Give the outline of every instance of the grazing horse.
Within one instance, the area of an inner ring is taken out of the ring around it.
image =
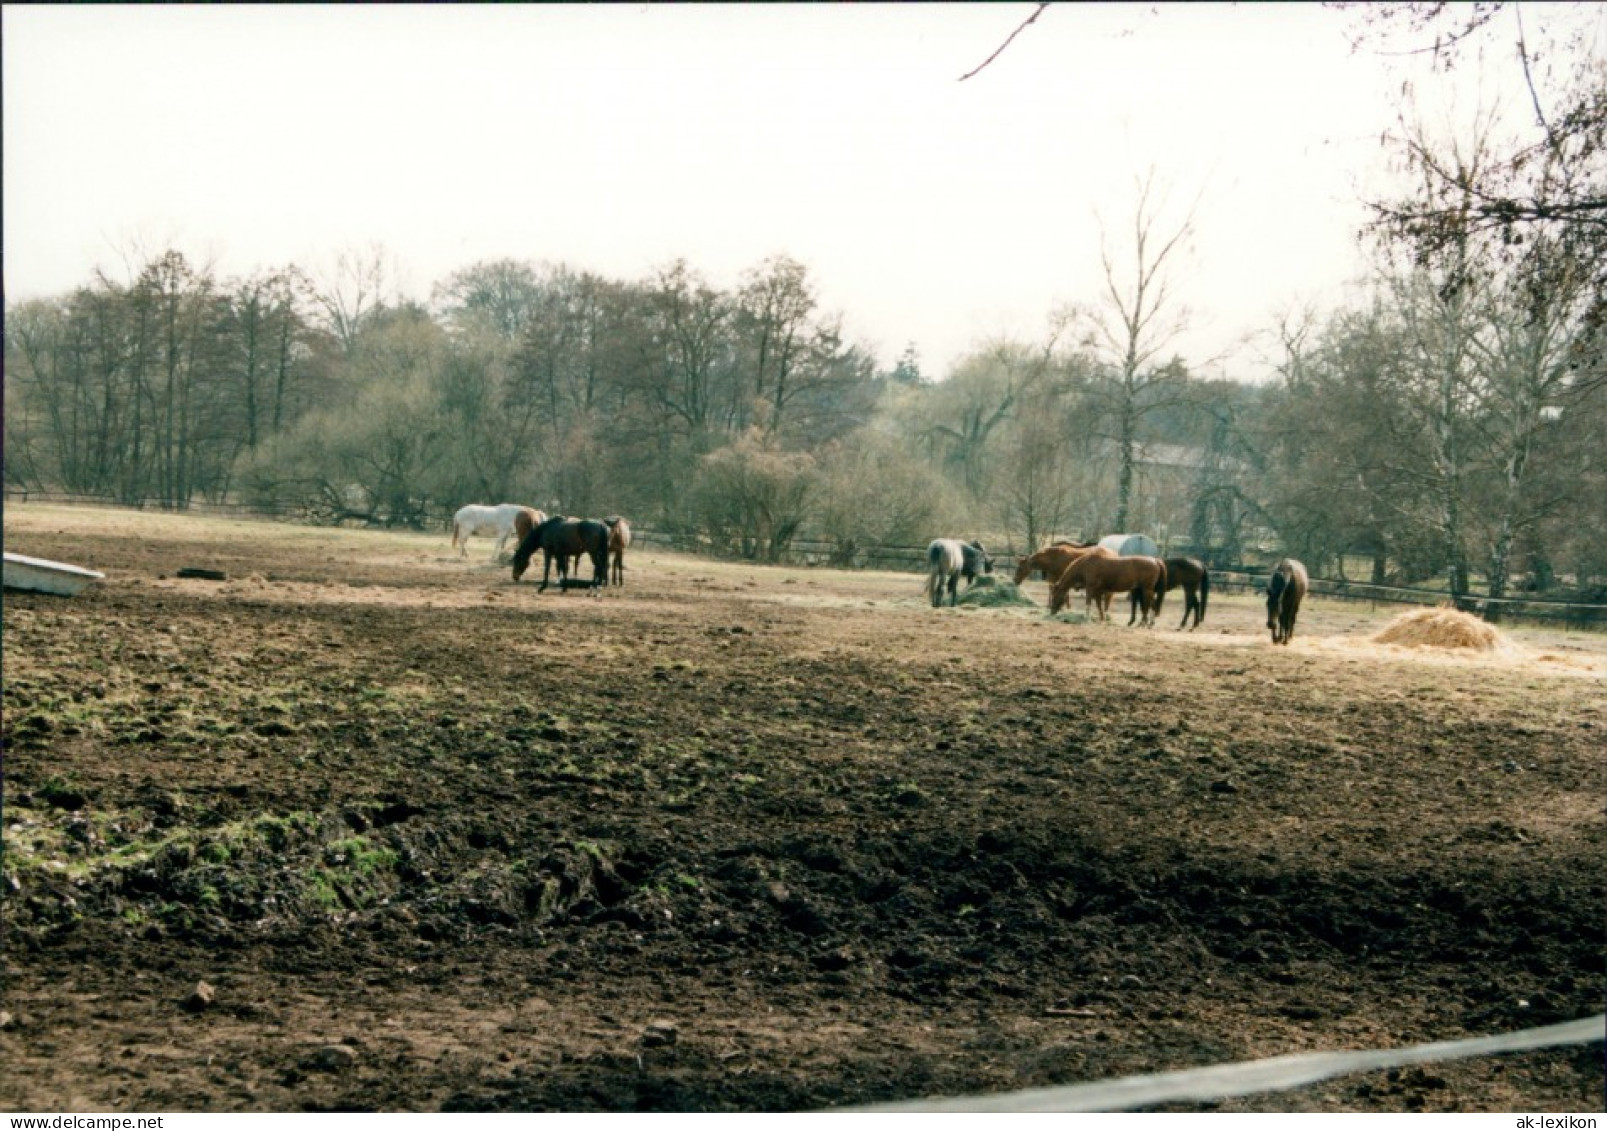
[[[960,577],[964,576],[969,587],[980,573],[992,574],[993,561],[979,541],[966,543],[956,539],[936,539],[929,544],[927,556],[929,571],[927,585],[927,592],[932,608],[941,607],[943,591],[947,590],[951,607],[957,603],[957,584]]]
[[[1142,625],[1149,626],[1158,612],[1166,589],[1166,568],[1161,559],[1135,556],[1120,557],[1106,553],[1088,553],[1069,565],[1051,591],[1050,614],[1058,613],[1066,605],[1072,588],[1084,588],[1086,606],[1097,606],[1101,622],[1107,619],[1110,595],[1137,590],[1141,595],[1143,618]]]
[[[1272,643],[1287,645],[1293,633],[1298,611],[1309,586],[1307,571],[1300,561],[1285,557],[1274,568],[1267,583],[1267,627],[1272,632]]]
[[[518,504],[505,503],[494,506],[472,504],[463,506],[454,514],[452,526],[452,545],[463,557],[467,557],[467,544],[470,537],[477,534],[494,535],[497,539],[490,559],[495,563],[508,539],[513,536],[519,516],[526,513],[541,514]]]
[[[627,520],[620,516],[609,516],[603,520],[609,529],[610,579],[614,585],[623,586],[624,580],[624,551],[630,546],[632,538],[631,528]]]
[[[1014,581],[1018,586],[1036,572],[1052,585],[1072,562],[1086,553],[1101,549],[1095,544],[1086,544],[1071,542],[1057,542],[1027,557],[1018,559]]]
[[[544,556],[543,580],[537,592],[544,591],[548,586],[552,563],[557,559],[560,591],[564,589],[568,574],[568,559],[583,554],[590,556],[593,566],[591,587],[595,590],[603,585],[607,578],[609,528],[601,522],[554,516],[537,525],[521,541],[513,557],[512,576],[516,583],[522,577],[536,551],[541,550]]]
[[[1187,627],[1190,631],[1198,627],[1204,616],[1209,593],[1209,574],[1204,564],[1197,559],[1180,557],[1163,559],[1166,569],[1166,592],[1180,587],[1184,589],[1186,605],[1179,631]],[[1140,593],[1135,590],[1130,597],[1131,609],[1129,627],[1133,624],[1138,615],[1141,602]],[[1191,613],[1193,617],[1193,625],[1189,624]]]

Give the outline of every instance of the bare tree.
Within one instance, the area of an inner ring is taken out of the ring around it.
[[[1187,382],[1181,362],[1163,357],[1188,325],[1189,311],[1179,303],[1175,288],[1176,273],[1193,233],[1194,205],[1176,225],[1162,227],[1165,200],[1158,197],[1153,169],[1137,182],[1137,198],[1131,222],[1130,243],[1119,253],[1112,248],[1108,230],[1102,221],[1100,255],[1104,291],[1096,305],[1069,310],[1063,317],[1082,328],[1082,344],[1107,363],[1110,375],[1099,394],[1101,420],[1115,446],[1118,481],[1115,526],[1124,531],[1130,522],[1141,424],[1146,414],[1178,404]]]
[[[1376,234],[1414,252],[1420,262],[1445,261],[1446,251],[1467,244],[1471,260],[1515,262],[1536,239],[1588,268],[1592,300],[1585,313],[1584,332],[1574,337],[1575,381],[1607,382],[1607,135],[1607,61],[1601,56],[1602,9],[1580,4],[1537,34],[1525,25],[1521,4],[1491,0],[1470,5],[1424,2],[1331,6],[1359,9],[1362,22],[1355,43],[1383,53],[1428,55],[1437,71],[1452,71],[1479,44],[1507,35],[1528,96],[1529,126],[1486,151],[1477,169],[1468,167],[1403,114],[1398,127],[1388,135],[1417,189],[1399,199],[1371,201]]]
[[[328,319],[329,327],[349,357],[355,352],[357,336],[372,317],[395,299],[395,271],[390,254],[377,242],[365,248],[345,248],[336,253],[333,265],[321,278],[317,298]]]

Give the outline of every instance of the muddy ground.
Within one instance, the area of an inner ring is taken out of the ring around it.
[[[343,532],[30,506],[6,508],[6,549],[101,568],[108,580],[75,599],[4,595],[4,1015],[0,1017],[0,1108],[24,1110],[795,1110],[1076,1082],[1299,1051],[1390,1046],[1519,1029],[1589,1015],[1603,1008],[1605,641],[1598,635],[1512,632],[1513,646],[1494,658],[1367,646],[1394,611],[1312,601],[1291,648],[1271,647],[1252,595],[1218,595],[1199,633],[1140,629],[1048,621],[1040,608],[927,609],[913,575],[759,568],[638,550],[625,587],[594,597],[512,585],[478,538],[460,562],[438,536]],[[1601,1110],[1601,1044],[1364,1075],[1210,1106],[1212,1110]],[[223,582],[177,578],[186,565],[225,570]]]

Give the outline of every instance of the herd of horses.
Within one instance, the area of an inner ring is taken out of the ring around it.
[[[610,582],[618,587],[624,584],[624,553],[632,541],[629,521],[618,515],[599,520],[587,520],[558,515],[549,516],[538,509],[517,504],[482,505],[469,504],[456,511],[452,525],[452,545],[466,558],[468,538],[478,534],[496,537],[491,560],[496,563],[510,538],[517,538],[512,567],[513,581],[520,581],[538,550],[543,556],[543,576],[538,592],[549,586],[555,562],[560,591],[576,586],[569,573],[578,570],[581,557],[590,557],[593,569],[592,579],[582,586],[595,590]]]
[[[1014,582],[1019,585],[1035,574],[1050,583],[1050,615],[1066,608],[1073,590],[1082,590],[1089,615],[1108,622],[1112,598],[1127,593],[1132,607],[1128,624],[1155,625],[1166,593],[1181,587],[1186,598],[1180,629],[1196,630],[1205,616],[1210,590],[1210,573],[1203,563],[1196,558],[1119,554],[1106,545],[1061,540],[1017,561]],[[956,605],[958,580],[973,584],[978,576],[992,573],[994,562],[981,542],[940,537],[929,544],[927,592],[932,607],[940,607],[946,591],[950,606]],[[1298,610],[1310,585],[1305,568],[1297,560],[1285,558],[1273,569],[1267,584],[1267,624],[1274,644],[1287,644],[1292,637]]]
[[[1066,608],[1073,590],[1082,590],[1089,615],[1108,622],[1112,598],[1128,593],[1131,607],[1128,625],[1154,626],[1167,593],[1181,587],[1186,598],[1180,629],[1196,630],[1205,616],[1210,590],[1210,573],[1199,559],[1116,553],[1108,544],[1059,541],[1017,561],[1014,580],[1017,586],[1036,573],[1050,584],[1050,615]],[[624,553],[631,543],[630,523],[618,515],[595,521],[548,514],[520,504],[469,505],[459,508],[452,521],[452,546],[465,558],[470,537],[487,534],[496,538],[491,561],[497,561],[510,538],[518,538],[511,569],[515,583],[524,576],[538,550],[543,556],[542,592],[548,587],[555,562],[560,590],[580,586],[596,590],[608,583],[624,585]],[[941,607],[945,593],[950,606],[957,604],[959,581],[972,585],[979,576],[992,574],[995,562],[981,542],[939,537],[928,545],[926,593],[932,607]],[[1267,623],[1274,644],[1287,644],[1292,636],[1299,608],[1310,584],[1303,564],[1285,557],[1273,570],[1267,584]],[[570,578],[583,556],[591,558],[593,575],[588,583]]]

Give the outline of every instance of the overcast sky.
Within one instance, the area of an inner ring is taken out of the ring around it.
[[[1351,18],[1311,5],[1053,5],[980,75],[960,83],[1033,9],[1032,5],[4,7],[4,271],[7,302],[65,292],[101,268],[121,279],[127,250],[174,247],[228,275],[294,262],[318,274],[342,250],[382,245],[399,265],[404,292],[421,299],[450,272],[490,258],[552,261],[632,280],[679,256],[724,288],[770,255],[785,253],[807,264],[823,304],[888,365],[912,341],[932,377],[978,342],[1001,334],[1041,340],[1051,310],[1098,294],[1100,223],[1125,251],[1138,177],[1151,170],[1171,194],[1163,222],[1175,224],[1194,206],[1197,236],[1175,279],[1193,328],[1177,347],[1192,364],[1227,354],[1227,376],[1254,378],[1254,353],[1235,344],[1293,301],[1335,305],[1363,265],[1354,243],[1364,196],[1381,190],[1386,162],[1378,137],[1393,122],[1401,65],[1350,50]]]

